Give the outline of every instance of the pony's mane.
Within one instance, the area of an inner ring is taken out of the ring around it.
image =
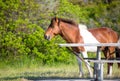
[[[75,26],[79,26],[78,25],[75,21],[67,19],[61,18],[57,18],[59,21],[60,22],[61,21]],[[54,17],[54,18],[52,20],[56,18]]]

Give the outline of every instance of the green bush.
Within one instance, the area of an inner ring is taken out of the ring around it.
[[[18,64],[21,66],[28,63],[28,65],[33,63],[34,64],[48,64],[63,63],[67,64],[74,63],[75,60],[72,58],[74,58],[70,51],[69,52],[66,48],[62,48],[58,47],[59,42],[60,43],[65,43],[65,42],[60,36],[56,37],[50,41],[45,40],[44,37],[44,29],[46,29],[50,23],[51,17],[55,16],[74,20],[78,23],[83,23],[92,28],[93,27],[97,27],[106,26],[112,28],[117,31],[119,32],[120,30],[120,22],[119,24],[120,18],[120,14],[119,16],[120,10],[119,5],[120,1],[113,1],[110,3],[104,3],[101,1],[90,2],[86,3],[75,0],[75,2],[71,0],[72,1],[65,0],[53,1],[49,2],[49,0],[39,0],[41,1],[35,0],[1,0],[0,3],[0,31],[0,60],[1,62],[5,62],[6,64],[10,64],[10,62],[13,66],[13,63]],[[44,3],[45,5],[41,4]],[[50,6],[53,5],[52,7]]]

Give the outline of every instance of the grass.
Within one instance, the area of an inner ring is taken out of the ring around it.
[[[8,68],[0,69],[0,80],[5,81],[21,81],[22,78],[23,80],[23,78],[28,80],[32,80],[42,78],[57,77],[77,77],[78,73],[77,68],[76,69],[77,65],[71,66],[73,65],[67,65],[61,64],[63,65],[49,66],[45,65],[45,66],[34,67],[33,69],[33,67],[29,68]]]
[[[80,78],[79,75],[79,71],[77,62],[74,58],[75,63],[71,64],[55,63],[57,64],[49,65],[43,65],[39,63],[32,61],[28,59],[27,59],[25,60],[23,61],[25,62],[19,61],[21,62],[10,62],[5,64],[3,61],[0,61],[0,81],[30,81],[42,79],[55,78]],[[120,80],[120,71],[117,67],[117,64],[114,64],[113,71],[113,76],[110,78],[119,78]],[[83,65],[84,68],[83,68],[85,72],[85,77],[83,78],[89,78],[88,73],[88,71],[84,64]],[[107,66],[108,65],[104,64],[104,78],[108,77],[106,76],[107,70]],[[95,55],[91,54],[92,57],[95,57]]]
[[[0,69],[0,81],[32,81],[37,79],[41,79],[54,78],[79,78],[79,72],[77,63],[75,64],[72,65],[72,64],[67,65],[63,64],[57,64],[53,66],[47,65],[42,66],[44,65],[37,66],[27,67],[16,68],[10,67],[8,66]],[[113,76],[110,78],[120,78],[120,71],[117,67],[117,64],[114,64],[113,71]],[[83,66],[84,68],[85,74],[85,78],[87,78],[90,76],[87,76],[88,71],[87,70],[85,66]],[[104,66],[105,69],[104,70],[104,78],[106,78],[106,63]]]

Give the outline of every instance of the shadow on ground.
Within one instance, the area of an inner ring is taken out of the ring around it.
[[[29,76],[27,77],[21,76],[17,77],[8,77],[0,78],[0,81],[92,81],[96,80],[92,78],[80,78],[66,77],[41,77]],[[108,81],[120,81],[120,78],[106,78],[103,80]]]

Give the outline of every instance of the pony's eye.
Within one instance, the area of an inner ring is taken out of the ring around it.
[[[51,28],[54,28],[54,26],[51,26]]]

